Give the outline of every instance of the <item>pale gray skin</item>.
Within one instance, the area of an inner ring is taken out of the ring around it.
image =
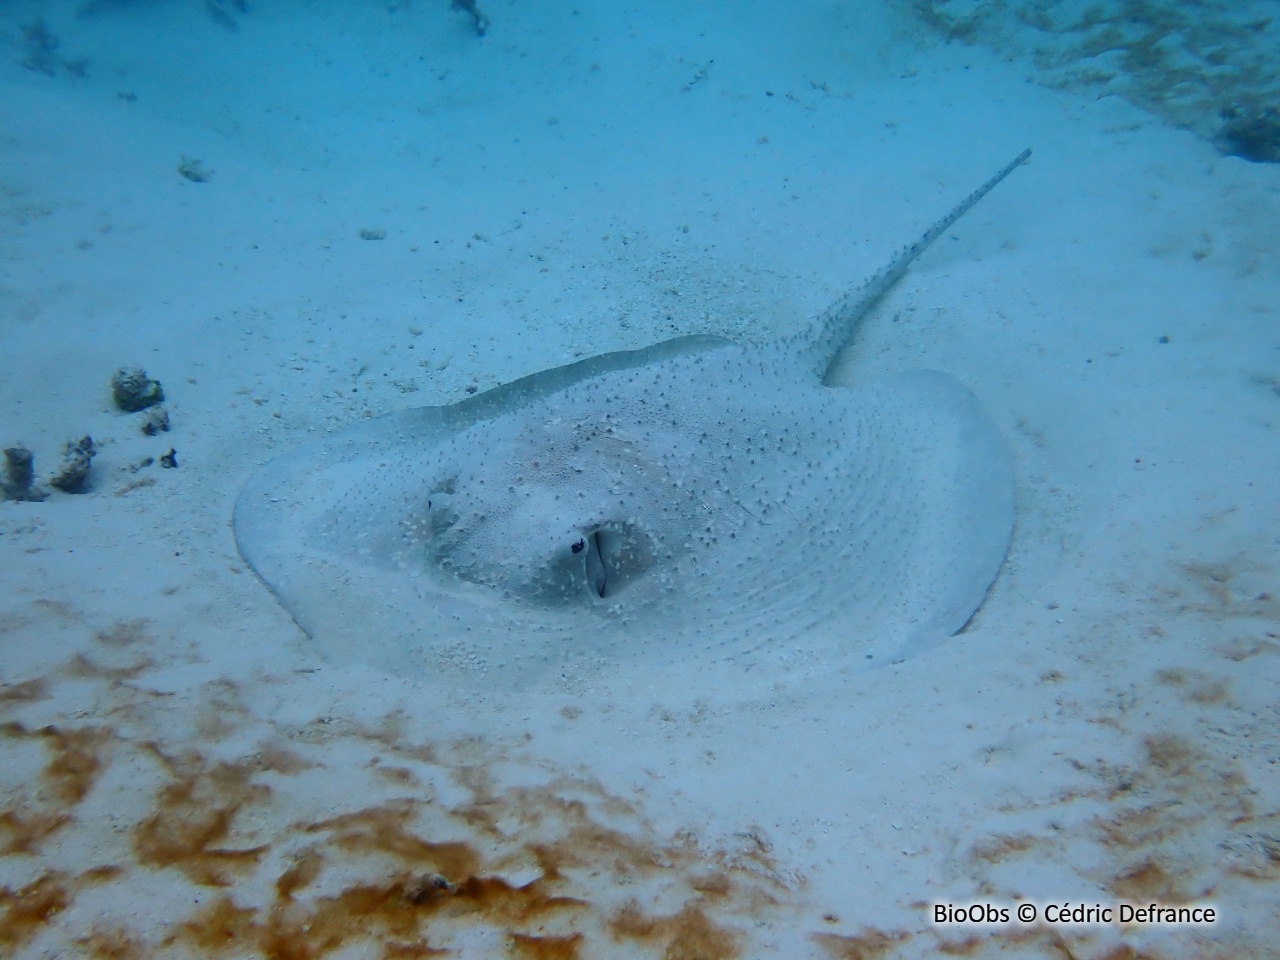
[[[632,662],[686,665],[692,676],[727,661],[741,677],[860,667],[899,661],[960,630],[982,602],[1008,550],[1014,515],[1012,473],[1004,444],[972,394],[943,374],[921,372],[853,388],[827,384],[835,358],[863,316],[932,242],[1029,156],[1025,150],[860,288],[834,305],[807,335],[765,345],[739,345],[716,337],[684,337],[552,368],[451,405],[403,411],[362,423],[279,458],[252,478],[236,503],[235,534],[241,553],[326,657],[369,661],[399,673],[513,683]]]

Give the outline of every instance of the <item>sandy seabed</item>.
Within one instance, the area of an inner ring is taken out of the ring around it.
[[[466,14],[438,4],[176,3],[10,4],[0,18],[0,443],[29,446],[43,484],[69,441],[91,434],[97,448],[87,493],[0,504],[0,951],[18,957],[827,957],[1266,958],[1280,934],[1280,607],[1276,563],[1280,400],[1280,167],[1221,155],[1201,126],[1148,110],[1158,83],[1142,73],[1142,96],[1044,73],[1027,20],[965,22],[957,5],[807,3],[481,5],[491,23],[481,39]],[[855,378],[928,367],[952,374],[979,397],[1009,442],[1018,475],[1018,523],[1007,565],[969,628],[924,656],[848,679],[837,670],[763,700],[699,699],[679,660],[642,695],[622,682],[573,686],[529,703],[467,691],[442,702],[415,676],[385,676],[359,660],[323,661],[238,555],[229,525],[235,496],[256,466],[316,435],[398,407],[444,403],[574,358],[707,331],[751,342],[795,332],[1026,145],[1035,156],[926,255],[865,322],[846,361]],[[1214,925],[934,924],[934,904],[1011,906],[1033,904],[1213,904]],[[136,365],[163,383],[171,431],[148,437],[110,402],[110,376]]]

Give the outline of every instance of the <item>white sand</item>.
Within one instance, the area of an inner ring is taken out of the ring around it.
[[[199,3],[40,7],[59,40],[53,77],[18,65],[37,7],[7,7],[0,88],[0,444],[27,443],[47,477],[65,440],[91,433],[98,446],[91,493],[0,505],[0,952],[22,956],[422,956],[427,944],[462,956],[879,957],[1271,957],[1280,931],[1280,728],[1277,724],[1280,357],[1280,168],[1230,158],[1123,101],[1036,86],[1031,65],[941,40],[903,12],[851,4],[480,4],[494,22],[483,41],[442,1],[410,5],[261,3],[224,30]],[[1009,440],[1018,471],[1019,523],[1008,564],[969,630],[924,657],[749,705],[678,708],[698,680],[674,670],[643,697],[590,688],[522,707],[424,701],[413,679],[314,660],[303,636],[238,556],[230,531],[231,504],[254,466],[317,433],[398,407],[443,403],[568,359],[699,331],[757,340],[796,330],[1026,144],[1036,155],[929,252],[867,321],[848,360],[858,377],[925,367],[950,372],[978,394]],[[1215,926],[934,926],[931,903],[1213,903]],[[152,439],[110,405],[108,380],[119,365],[140,365],[164,383],[173,430]],[[177,175],[184,155],[214,172],[204,184]],[[133,467],[175,447],[179,468]]]

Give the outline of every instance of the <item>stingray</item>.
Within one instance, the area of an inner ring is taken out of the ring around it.
[[[265,465],[249,481],[235,504],[234,533],[242,556],[279,599],[322,658],[364,661],[402,675],[457,683],[471,677],[491,687],[628,669],[661,685],[701,684],[715,665],[730,665],[732,682],[897,663],[960,631],[979,608],[1005,559],[1014,520],[1012,468],[1001,436],[972,393],[945,374],[918,370],[851,387],[834,383],[836,358],[861,319],[924,250],[1029,156],[1029,149],[1011,161],[872,277],[819,316],[807,333],[764,344],[740,344],[708,335],[683,336],[640,349],[607,353],[542,371],[452,404],[391,412],[312,442]]]

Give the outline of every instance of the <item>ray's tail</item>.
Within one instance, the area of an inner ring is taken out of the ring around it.
[[[815,371],[824,381],[840,350],[850,339],[859,322],[874,305],[905,273],[914,260],[1013,171],[1031,156],[1030,148],[1024,150],[926,231],[916,242],[900,250],[890,262],[861,286],[843,296],[822,315],[816,324],[816,333],[807,352],[812,356]]]

